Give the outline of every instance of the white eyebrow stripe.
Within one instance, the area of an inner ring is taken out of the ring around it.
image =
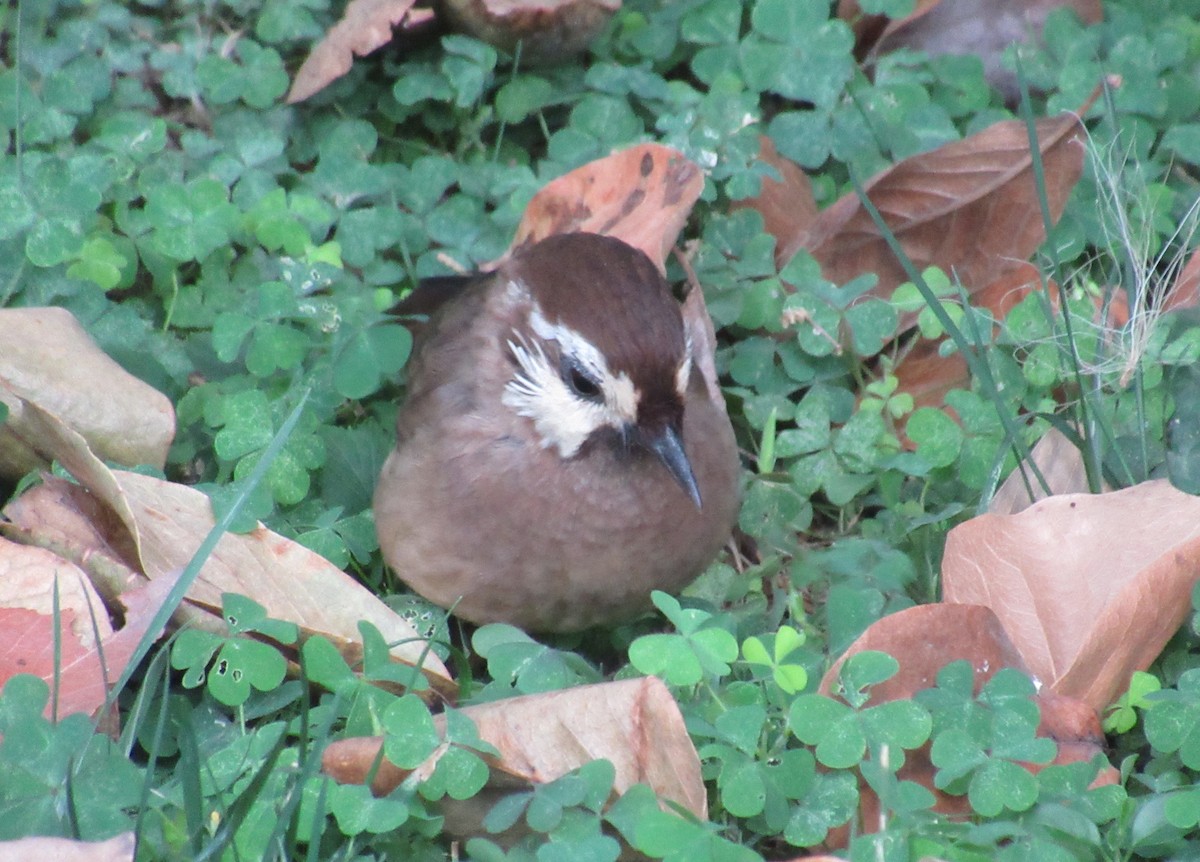
[[[636,422],[639,395],[630,378],[624,372],[613,374],[601,352],[590,342],[579,333],[567,326],[549,321],[534,301],[529,319],[531,328],[542,340],[554,340],[561,346],[562,352],[577,361],[599,384],[607,405],[621,424]],[[616,426],[618,422],[608,422]]]
[[[551,323],[543,314],[535,301],[530,316],[530,324],[535,333],[543,339],[557,341],[565,353],[577,360],[584,368],[600,380],[610,376],[606,361],[602,355],[592,344],[571,328],[560,324]]]

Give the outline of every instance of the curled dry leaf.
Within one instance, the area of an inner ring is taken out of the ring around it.
[[[105,702],[110,685],[123,671],[175,579],[168,575],[155,582],[134,582],[122,596],[124,626],[114,633],[104,604],[93,590],[87,576],[70,562],[45,549],[20,545],[0,538],[0,688],[18,672],[39,676],[58,691],[46,708],[48,716],[53,707],[59,717],[79,711],[93,716]],[[61,654],[55,656],[55,631],[57,624]],[[52,608],[57,588],[59,605],[57,621]]]
[[[582,52],[604,27],[621,5],[621,0],[440,0],[440,11],[454,27],[510,53],[515,53],[519,45],[521,61],[534,64],[563,62]]]
[[[728,408],[720,385],[715,362],[716,341],[715,328],[707,309],[702,289],[685,255],[680,254],[679,258],[688,274],[689,288],[681,308],[681,312],[694,365],[700,372],[706,386],[710,399],[724,411]]]
[[[499,749],[499,758],[489,759],[492,772],[488,790],[466,803],[446,803],[447,831],[458,837],[486,834],[480,822],[499,794],[517,787],[549,782],[592,760],[607,758],[615,768],[614,791],[620,794],[638,782],[650,786],[661,799],[675,803],[703,820],[707,815],[706,796],[697,756],[676,703],[664,683],[655,676],[591,685],[466,707],[462,711],[474,721],[482,739]],[[335,741],[327,747],[323,760],[323,771],[344,784],[364,782],[383,744],[378,736]],[[409,774],[384,759],[378,770],[371,788],[378,796],[390,792]],[[417,770],[431,770],[439,753]],[[444,730],[444,719],[437,717],[439,731]]]
[[[1028,672],[1020,654],[1008,636],[997,615],[985,606],[966,604],[929,604],[906,609],[878,620],[867,629],[830,668],[821,681],[819,692],[833,697],[841,667],[849,657],[872,649],[890,654],[899,662],[899,673],[871,688],[869,705],[910,698],[917,692],[935,685],[937,674],[946,664],[965,659],[973,668],[976,693],[1003,667]],[[1059,743],[1058,763],[1089,761],[1103,750],[1104,740],[1095,708],[1065,696],[1042,692],[1036,697],[1042,715],[1038,733]],[[899,779],[915,781],[934,794],[936,811],[964,817],[972,812],[967,797],[948,795],[934,786],[934,770],[927,745],[906,754],[905,764],[897,771]],[[879,799],[866,783],[860,781],[860,822],[866,831],[873,831],[879,822]],[[849,837],[844,828],[831,834],[828,846],[843,846]],[[1097,783],[1112,783],[1120,777],[1110,767],[1097,779]],[[1027,768],[1036,773],[1041,767],[1030,763]]]
[[[365,56],[391,41],[393,27],[410,17],[427,18],[429,12],[420,13],[412,9],[416,0],[349,0],[342,18],[313,49],[296,74],[286,99],[287,103],[294,104],[310,97],[350,70],[354,56]]]
[[[509,251],[559,233],[586,232],[609,235],[641,250],[665,271],[665,260],[703,188],[704,178],[698,166],[673,149],[655,144],[640,144],[584,165],[550,182],[535,195],[526,208]]]
[[[1021,120],[1001,121],[974,135],[902,161],[866,182],[864,189],[918,271],[934,264],[955,275],[970,295],[977,292],[1031,256],[1045,238],[1026,126]],[[886,299],[908,276],[855,193],[851,192],[823,211],[806,234],[780,238],[777,260],[781,266],[803,247],[821,264],[824,278],[841,285],[864,273],[876,273],[879,281],[871,294]],[[1058,220],[1070,192],[1081,175],[1084,153],[1082,125],[1075,114],[1038,120],[1036,129],[1051,217]],[[916,317],[912,313],[901,324],[910,326]]]
[[[121,592],[140,575],[123,561],[137,558],[133,547],[114,547],[108,543],[127,538],[121,528],[119,519],[93,495],[80,492],[79,485],[48,475],[41,484],[30,488],[9,503],[3,513],[12,521],[0,519],[0,533],[25,544],[32,541],[66,559],[86,572],[91,584],[110,608],[118,602]],[[88,549],[86,557],[80,554],[78,549]]]
[[[1133,671],[1146,669],[1186,618],[1193,584],[1200,575],[1200,499],[1174,489],[1166,480],[1159,480],[1101,495],[1074,494],[1047,498],[1015,515],[982,514],[954,528],[948,536],[942,568],[945,602],[986,605],[994,610],[1031,672],[1053,691],[1082,700],[1099,711],[1126,689]]]
[[[48,467],[51,456],[35,429],[25,419],[25,406],[32,403],[60,417],[65,424],[79,432],[100,457],[122,464],[163,466],[175,432],[175,416],[169,399],[126,371],[97,346],[70,312],[59,308],[0,308],[0,398],[8,407],[10,416],[0,428],[0,475],[15,478],[35,469]]]
[[[583,51],[620,6],[620,0],[437,0],[440,13],[451,26],[513,54],[520,44],[522,62],[544,63],[561,62]],[[289,105],[304,101],[350,71],[355,57],[362,57],[393,41],[393,28],[399,26],[409,31],[421,30],[433,23],[434,10],[416,4],[416,0],[349,0],[342,17],[310,53],[295,76],[286,100]]]
[[[155,581],[184,569],[215,523],[208,498],[196,489],[129,472],[110,470],[89,451],[83,438],[35,407],[30,412],[55,458],[80,482],[80,486],[49,479],[50,493],[20,497],[3,510],[30,543],[67,548],[73,560],[84,560],[94,553],[112,558]],[[317,554],[261,526],[246,535],[224,534],[187,595],[185,607],[219,616],[224,592],[235,592],[255,600],[274,618],[294,622],[307,634],[321,634],[336,644],[353,664],[362,656],[357,626],[360,619],[373,623],[392,646],[393,658],[421,668],[439,694],[452,698],[456,688],[446,669],[414,629],[363,586]],[[77,541],[98,538],[97,545],[78,547]],[[79,523],[93,516],[90,530]]]

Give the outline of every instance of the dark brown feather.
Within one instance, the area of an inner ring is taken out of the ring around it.
[[[675,388],[675,376],[686,352],[684,329],[678,301],[655,265],[644,253],[612,237],[583,233],[556,235],[518,253],[501,272],[530,286],[541,309],[551,322],[561,323],[586,336],[603,354],[613,374],[627,373],[641,395],[638,425],[657,428],[679,422],[683,404]]]

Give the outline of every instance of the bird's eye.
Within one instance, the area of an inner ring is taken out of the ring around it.
[[[600,399],[602,394],[599,383],[578,365],[571,361],[565,364],[563,377],[568,386],[575,394],[584,399],[594,401]]]

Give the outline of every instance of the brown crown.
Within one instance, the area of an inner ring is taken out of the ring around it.
[[[678,423],[683,406],[675,387],[675,375],[686,349],[684,327],[678,303],[653,262],[642,252],[612,237],[586,233],[554,235],[518,252],[507,265],[510,276],[525,282],[546,318],[579,332],[602,352],[612,373],[626,373],[641,395],[638,424],[649,429]]]

